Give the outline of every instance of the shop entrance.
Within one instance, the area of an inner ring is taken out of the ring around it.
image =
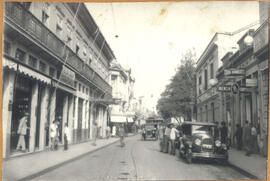
[[[246,120],[249,120],[247,121],[252,122],[253,121],[252,118],[252,96],[251,95],[247,95],[246,98]]]
[[[57,89],[56,94],[56,105],[55,120],[58,120],[59,122],[58,128],[59,140],[60,143],[63,143],[62,137],[62,133],[63,127],[62,129],[63,118],[62,120],[63,112],[63,108],[64,98],[66,94],[61,90],[59,89]]]
[[[30,116],[31,100],[31,92],[32,88],[31,84],[31,80],[28,79],[20,75],[18,75],[15,82],[15,87],[13,103],[12,108],[11,132],[11,136],[10,147],[11,153],[12,153],[16,152],[16,148],[18,141],[19,136],[17,133],[20,119],[24,116],[24,113],[28,113]],[[27,129],[27,133],[25,137],[26,149],[27,150],[29,150],[29,137],[30,133],[29,129]],[[30,121],[28,118],[27,125],[29,128],[30,126]]]

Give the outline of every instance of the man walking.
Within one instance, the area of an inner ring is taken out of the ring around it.
[[[124,142],[125,130],[123,124],[121,124],[119,130],[120,144],[122,148],[125,144]]]
[[[221,143],[226,144],[227,144],[228,132],[228,128],[227,130],[226,124],[223,120],[221,124],[222,126],[220,129],[220,131]]]
[[[248,143],[248,149],[246,155],[249,156],[253,153],[256,147],[257,132],[255,126],[254,127],[253,123],[250,123],[249,127],[250,129],[249,142],[248,140],[249,145]]]
[[[93,144],[91,145],[96,146],[96,141],[98,133],[98,129],[96,121],[93,126]]]
[[[247,156],[249,152],[249,142],[251,134],[251,129],[249,125],[249,122],[247,121],[245,121],[245,125],[243,129],[243,140],[245,151],[247,152]]]
[[[19,139],[17,145],[17,150],[20,150],[20,147],[22,147],[22,151],[24,152],[26,151],[25,140],[25,136],[27,133],[27,129],[30,129],[27,126],[28,115],[29,117],[28,113],[25,113],[23,117],[19,120],[19,126],[17,132],[18,135],[19,133]]]
[[[170,124],[168,124],[165,129],[164,140],[163,148],[163,152],[167,153],[168,151],[168,144],[170,136],[171,129],[170,128]]]
[[[170,136],[171,144],[171,154],[174,155],[175,153],[175,145],[176,133],[180,133],[179,132],[175,127],[175,125],[172,125],[171,128]]]

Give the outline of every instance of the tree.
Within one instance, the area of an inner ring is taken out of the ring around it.
[[[157,109],[164,119],[172,118],[173,117],[180,122],[179,118],[183,116],[185,120],[191,120],[192,115],[192,106],[194,102],[196,90],[195,87],[196,84],[195,67],[196,54],[194,49],[188,49],[181,57],[180,61],[180,65],[177,69],[176,74],[172,78],[162,94],[160,99],[158,100]]]

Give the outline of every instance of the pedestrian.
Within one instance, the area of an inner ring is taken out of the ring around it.
[[[243,128],[243,140],[244,148],[247,153],[249,152],[249,142],[251,134],[251,129],[249,125],[249,120],[248,122],[246,119],[245,124]]]
[[[146,136],[146,132],[145,127],[143,127],[142,132],[142,137],[145,142]]]
[[[64,134],[64,150],[68,150],[68,142],[70,139],[70,131],[68,127],[68,125],[69,124],[65,123]]]
[[[248,146],[248,150],[246,154],[248,156],[250,156],[253,152],[254,154],[254,151],[256,148],[257,132],[256,128],[255,127],[252,122],[249,124],[250,131],[250,135],[248,143],[249,143]]]
[[[97,145],[96,142],[97,137],[98,133],[98,127],[96,121],[93,125],[93,141],[92,145],[95,146]]]
[[[170,135],[171,129],[170,128],[170,124],[168,124],[165,129],[164,140],[163,148],[163,152],[166,153],[168,152],[168,147]]]
[[[227,144],[228,133],[228,129],[225,122],[223,120],[221,123],[220,133],[221,143],[223,144]]]
[[[125,125],[121,124],[119,130],[120,144],[121,148],[122,147],[125,145],[124,141],[125,131],[124,126]]]
[[[57,132],[57,127],[56,120],[54,120],[50,127],[50,132],[51,146],[51,150],[54,150],[55,149],[55,145]]]
[[[231,141],[232,133],[231,128],[231,124],[229,121],[228,126],[228,136],[227,140],[228,150],[231,146]]]
[[[115,124],[112,128],[112,136],[115,137],[116,135],[116,128]]]
[[[19,124],[18,128],[17,133],[19,136],[19,138],[16,149],[19,150],[20,150],[20,146],[23,152],[26,152],[25,137],[25,136],[27,133],[27,129],[29,129],[29,126],[28,128],[27,123],[29,115],[28,113],[24,113],[24,116],[19,120]]]
[[[171,145],[171,154],[174,155],[175,153],[175,145],[176,133],[180,133],[179,132],[175,127],[176,126],[172,124],[171,127],[170,135]]]
[[[106,131],[106,138],[109,139],[111,135],[111,130],[110,126],[107,126]]]
[[[237,145],[237,149],[240,150],[242,149],[242,137],[243,131],[241,126],[239,125],[241,124],[237,124],[236,127],[236,131],[234,135],[234,136],[236,139]]]

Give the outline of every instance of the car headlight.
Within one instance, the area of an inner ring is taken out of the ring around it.
[[[221,141],[220,140],[216,140],[215,143],[216,146],[219,147],[221,146]]]
[[[194,141],[196,145],[200,146],[201,144],[201,140],[197,138],[198,139],[194,139],[196,140]]]

